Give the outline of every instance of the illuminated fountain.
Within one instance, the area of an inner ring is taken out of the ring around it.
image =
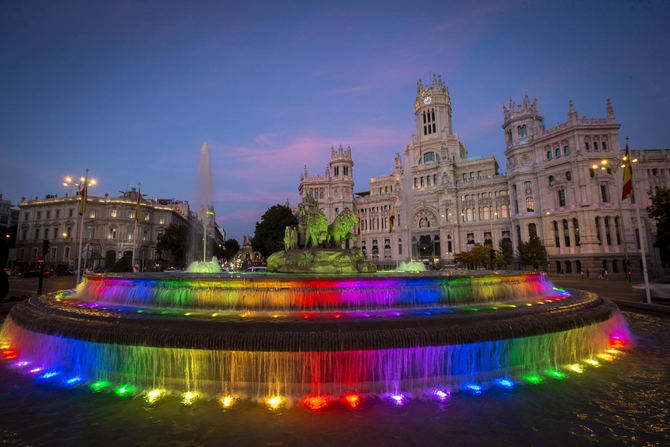
[[[265,402],[270,408],[299,403],[316,410],[337,399],[354,408],[367,396],[385,397],[398,406],[413,397],[429,396],[439,401],[462,389],[477,394],[490,387],[512,387],[519,382],[533,383],[564,378],[615,357],[628,342],[628,330],[615,305],[592,294],[574,295],[553,287],[543,274],[468,276],[398,276],[377,274],[355,277],[325,277],[277,275],[129,274],[123,275],[87,276],[77,291],[34,297],[14,307],[2,328],[3,358],[28,374],[69,386],[86,384],[94,390],[114,390],[119,395],[143,393],[150,403],[167,394],[180,394],[185,405],[198,398],[219,398],[224,408],[241,398]]]
[[[365,398],[382,397],[397,406],[412,398],[428,398],[443,402],[458,390],[481,395],[489,387],[513,388],[519,382],[532,383],[561,379],[615,358],[628,343],[629,333],[616,305],[593,294],[572,294],[552,286],[544,274],[450,276],[422,273],[353,274],[375,270],[357,249],[339,249],[352,236],[349,232],[356,219],[351,211],[345,211],[328,226],[312,198],[301,205],[301,224],[285,231],[285,250],[268,258],[268,271],[315,271],[320,274],[223,274],[203,263],[194,267],[201,273],[87,275],[76,290],[34,297],[13,307],[0,332],[2,358],[24,373],[65,386],[88,386],[94,391],[112,390],[122,396],[140,394],[152,403],[167,395],[180,395],[185,406],[201,398],[218,398],[225,409],[239,399],[261,401],[271,408],[299,403],[318,411],[336,400],[353,409]],[[320,246],[330,241],[330,249]]]

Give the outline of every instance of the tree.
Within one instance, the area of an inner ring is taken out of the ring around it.
[[[536,235],[532,235],[528,241],[520,243],[518,249],[518,255],[522,264],[525,265],[530,265],[535,269],[536,269],[547,264],[547,252],[541,241]]]
[[[508,266],[514,262],[514,254],[512,244],[509,238],[503,238],[499,243],[499,249],[495,255],[495,261],[497,265],[504,266]]]
[[[293,214],[288,206],[276,204],[270,207],[263,215],[260,222],[256,223],[254,236],[251,242],[253,249],[260,252],[265,257],[279,250],[283,249],[283,240],[286,226],[298,226],[298,220]]]
[[[658,187],[651,197],[652,204],[647,210],[650,217],[656,221],[656,227],[657,231],[655,244],[654,245],[659,248],[662,263],[665,267],[670,261],[670,189],[663,187]]]
[[[222,244],[220,244],[214,248],[215,257],[224,259],[228,261],[236,255],[239,250],[240,246],[236,239],[228,239]]]
[[[131,255],[125,254],[112,266],[111,271],[116,273],[121,272],[132,272],[133,270],[131,263]]]
[[[171,261],[174,266],[183,267],[185,266],[188,240],[188,228],[183,225],[170,224],[165,230],[157,239],[156,249],[160,260],[165,258],[163,257],[169,255]]]
[[[471,250],[463,252],[457,253],[454,258],[457,263],[468,266],[470,268],[475,268],[486,265],[490,262],[491,256],[491,248],[487,246],[476,245]]]

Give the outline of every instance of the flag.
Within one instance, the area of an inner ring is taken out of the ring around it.
[[[390,232],[393,232],[394,228],[395,214],[395,210],[393,207],[392,212],[390,218]]]
[[[629,149],[628,142],[625,149],[624,164],[623,176],[623,180],[622,201],[628,198],[632,198],[633,194],[632,171],[632,163],[630,159]]]
[[[136,214],[135,218],[138,223],[140,221],[141,205],[141,194],[140,185],[138,185],[137,203],[136,208]]]
[[[357,234],[360,235],[361,233],[361,218],[360,209],[358,212],[358,221]]]
[[[84,183],[84,184],[83,188],[81,192],[81,197],[79,213],[80,216],[83,216],[84,213],[86,208],[87,194],[87,179]]]

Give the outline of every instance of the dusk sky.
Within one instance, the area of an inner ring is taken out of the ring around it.
[[[494,154],[505,172],[502,102],[536,97],[547,128],[565,120],[571,98],[581,116],[604,117],[607,97],[612,100],[622,142],[627,134],[634,148],[670,148],[670,1],[475,2],[234,2],[129,2],[2,1],[0,10],[0,194],[12,200],[69,192],[61,184],[65,174],[81,175],[86,167],[99,182],[92,195],[116,194],[140,183],[147,196],[192,200],[201,143],[210,142],[217,219],[232,238],[254,233],[254,224],[270,205],[287,201],[296,205],[299,175],[305,163],[311,175],[322,175],[334,144],[353,147],[355,191],[366,191],[369,177],[391,173],[395,152],[401,152],[413,133],[413,106],[417,81],[441,74],[451,92],[454,128],[473,157]]]

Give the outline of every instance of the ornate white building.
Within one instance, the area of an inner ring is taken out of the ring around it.
[[[647,219],[644,210],[650,203],[649,194],[655,186],[670,186],[670,150],[631,150],[632,157],[637,158],[633,172],[635,190],[640,198],[644,229],[640,234],[631,200],[621,203],[622,176],[621,161],[623,154],[612,104],[607,100],[605,118],[580,118],[571,100],[566,122],[546,130],[536,99],[531,103],[527,95],[519,105],[511,99],[503,108],[503,128],[507,174],[501,174],[494,155],[469,159],[467,147],[453,130],[451,101],[448,88],[440,77],[433,76],[431,85],[417,84],[414,112],[416,129],[404,151],[404,160],[396,153],[392,171],[389,175],[370,178],[368,191],[354,193],[353,160],[350,147],[331,148],[331,159],[323,177],[310,177],[305,166],[299,184],[300,200],[309,192],[315,196],[330,223],[343,209],[353,209],[361,218],[358,245],[370,259],[384,266],[395,266],[398,262],[412,258],[442,266],[453,264],[454,254],[478,244],[498,247],[501,239],[510,238],[514,248],[534,234],[541,238],[549,254],[551,272],[568,273],[589,272],[596,276],[603,268],[612,273],[623,273],[625,259],[635,275],[640,269],[640,245],[645,238],[649,264],[656,269],[660,268],[659,252],[653,247],[655,224]]]

